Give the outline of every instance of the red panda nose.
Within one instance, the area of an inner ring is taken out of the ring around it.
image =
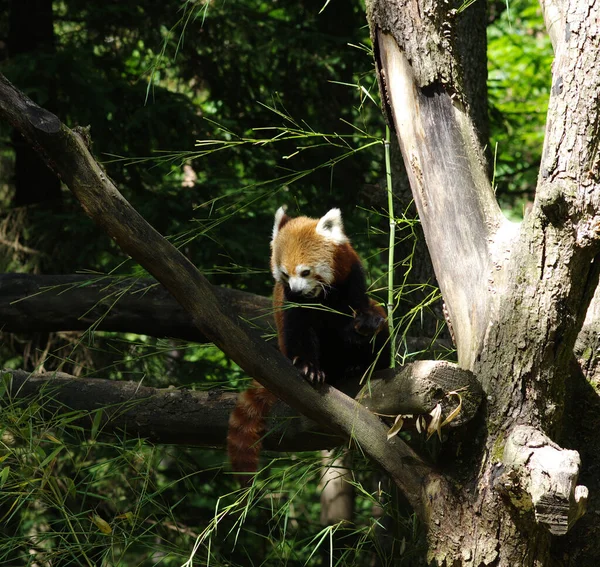
[[[302,280],[298,278],[292,277],[289,281],[288,283],[291,291],[295,293],[300,293],[304,290],[305,286],[303,281]]]

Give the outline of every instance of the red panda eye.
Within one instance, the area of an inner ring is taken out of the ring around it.
[[[303,277],[307,277],[309,276],[311,272],[310,269],[305,269],[301,271],[300,276]]]

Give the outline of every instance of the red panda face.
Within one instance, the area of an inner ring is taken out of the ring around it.
[[[348,239],[345,234],[339,209],[333,209],[320,219],[304,217],[291,218],[285,215],[285,209],[281,208],[276,213],[271,246],[272,250],[271,267],[275,281],[287,287],[292,293],[311,298],[315,298],[326,292],[328,287],[334,283],[335,274],[334,257],[337,246],[347,243]]]

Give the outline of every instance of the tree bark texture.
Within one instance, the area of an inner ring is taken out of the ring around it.
[[[397,436],[387,441],[387,428],[376,416],[347,396],[326,385],[317,390],[307,383],[285,357],[267,344],[218,297],[209,283],[181,253],[144,221],[119,192],[89,151],[86,132],[70,130],[55,116],[36,105],[0,75],[0,117],[19,130],[61,177],[80,202],[85,212],[127,253],[161,282],[189,314],[197,328],[245,371],[280,398],[304,414],[358,445],[364,453],[379,463],[404,493],[418,514],[424,518],[428,515],[427,490],[430,485],[445,485],[444,479]]]
[[[550,533],[565,533],[583,511],[587,489],[577,486],[580,457],[551,442],[562,434],[566,394],[574,380],[573,347],[598,281],[599,224],[598,217],[598,117],[600,96],[598,2],[545,3],[552,29],[556,55],[544,150],[534,208],[519,226],[503,219],[485,171],[483,153],[469,109],[471,92],[465,83],[464,50],[459,4],[434,0],[373,0],[367,6],[384,102],[397,133],[423,228],[457,345],[459,365],[476,373],[486,393],[485,422],[473,438],[475,446],[467,468],[462,471],[460,488],[449,495],[442,490],[433,493],[429,526],[429,558],[445,565],[547,565],[550,560]],[[549,492],[540,495],[540,478],[551,478]],[[533,446],[542,440],[547,450],[537,452]],[[526,454],[534,470],[527,470],[522,456]]]
[[[167,337],[201,343],[211,342],[194,324],[189,315],[164,287],[151,278],[123,277],[88,275],[39,275],[15,274],[0,274],[0,331],[12,333],[75,331],[104,331],[141,334],[160,338]],[[214,293],[265,340],[271,344],[276,345],[272,299],[235,289],[213,286]],[[412,352],[422,351],[428,358],[441,359],[452,347],[450,340],[433,340],[425,337],[407,337],[407,348]]]
[[[36,404],[51,416],[55,413],[81,411],[80,426],[88,430],[92,427],[95,412],[102,411],[102,430],[136,438],[141,437],[157,443],[210,447],[225,447],[229,418],[237,399],[237,393],[214,390],[204,391],[170,388],[161,389],[145,386],[140,382],[75,377],[62,372],[34,373],[6,369],[2,371],[2,388],[8,391],[7,399],[12,403]],[[481,391],[472,374],[448,362],[419,361],[372,378],[372,387],[366,387],[357,396],[357,400],[376,414],[394,415],[401,414],[427,414],[438,404],[442,405],[443,415],[448,416],[456,407],[458,400],[445,394],[458,389],[463,389],[463,410],[458,418],[450,423],[449,427],[458,427],[474,417],[481,400]],[[266,449],[282,451],[302,451],[329,448],[340,444],[341,438],[279,401],[269,415],[264,443]]]

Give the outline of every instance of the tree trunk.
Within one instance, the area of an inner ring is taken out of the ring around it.
[[[396,130],[415,199],[457,347],[459,365],[474,372],[482,382],[488,401],[468,452],[447,474],[455,478],[454,488],[430,486],[430,514],[427,519],[430,559],[446,565],[546,565],[550,560],[551,534],[563,535],[583,512],[588,489],[575,486],[580,464],[579,454],[559,448],[548,436],[556,438],[562,432],[566,390],[574,379],[573,346],[598,280],[598,262],[593,262],[599,250],[597,133],[599,88],[598,63],[600,38],[595,30],[597,5],[574,1],[552,21],[556,58],[542,168],[533,210],[520,226],[507,222],[500,212],[486,173],[486,165],[470,97],[478,95],[469,86],[463,18],[454,4],[431,0],[416,2],[373,0],[367,7],[384,101]]]
[[[429,557],[440,565],[548,565],[552,534],[564,534],[583,512],[588,490],[576,484],[580,461],[578,453],[562,449],[549,438],[557,438],[564,426],[565,394],[575,390],[573,346],[598,280],[598,180],[599,38],[596,30],[597,8],[594,1],[562,7],[544,5],[558,12],[550,18],[557,57],[542,168],[536,200],[528,218],[519,226],[507,222],[500,212],[486,174],[487,166],[468,97],[476,94],[465,86],[465,46],[458,43],[461,15],[448,3],[429,0],[406,2],[373,0],[368,10],[384,97],[397,133],[415,199],[456,342],[460,366],[477,374],[488,397],[478,425],[470,430],[458,456],[447,449],[442,470],[435,470],[397,437],[386,442],[386,427],[368,410],[332,388],[312,389],[283,357],[270,348],[238,318],[192,265],[143,221],[119,193],[89,153],[84,137],[16,91],[0,74],[0,116],[19,129],[61,176],[90,216],[128,253],[165,285],[192,318],[199,331],[238,363],[245,371],[299,411],[357,445],[389,474],[428,529]]]

